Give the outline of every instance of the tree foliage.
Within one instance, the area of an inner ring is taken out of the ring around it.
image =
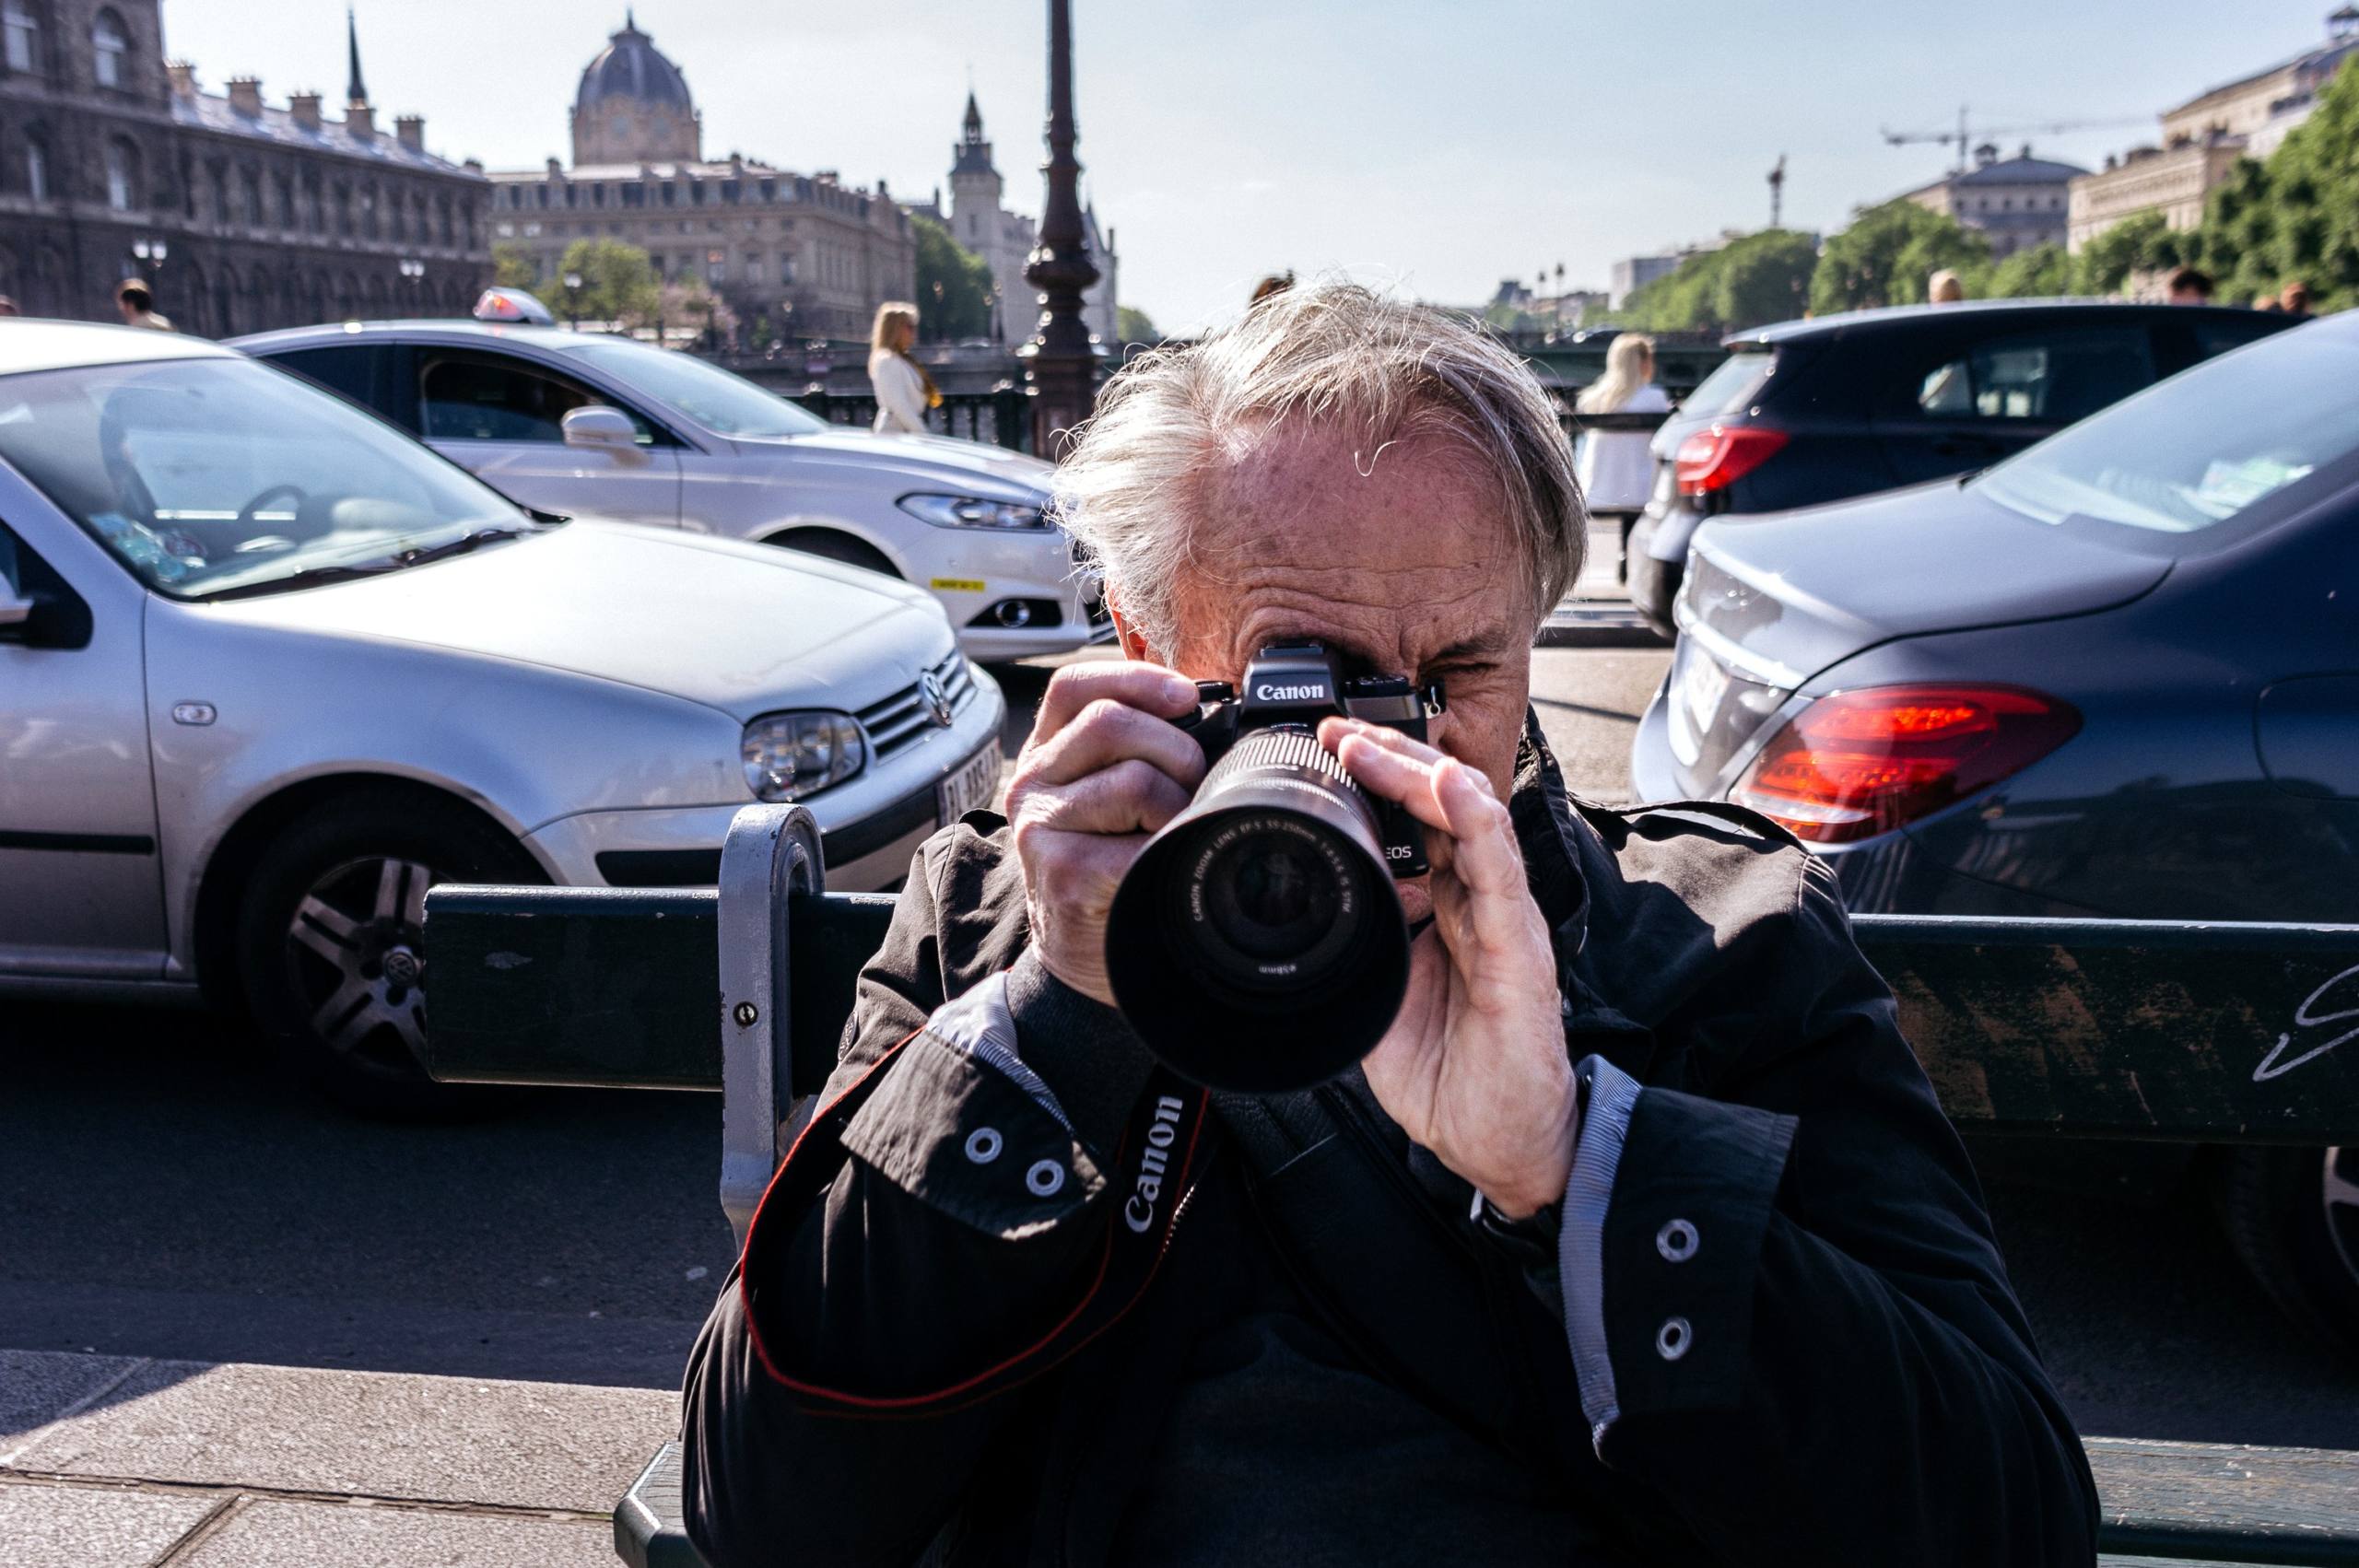
[[[632,323],[651,318],[656,306],[659,283],[647,252],[614,239],[577,240],[565,250],[554,277],[542,283],[542,297],[557,312],[570,319]],[[578,288],[568,289],[563,279],[575,275],[581,280]]]
[[[522,246],[511,242],[494,245],[492,253],[494,270],[493,284],[498,287],[534,290],[541,284],[537,263],[530,252]]]
[[[1163,336],[1145,312],[1131,306],[1117,306],[1118,335],[1124,344],[1159,344]]]
[[[1991,270],[1984,292],[1987,297],[1996,298],[2059,298],[2075,293],[2076,271],[2073,261],[2060,245],[2048,243],[2023,249],[1999,262]]]
[[[2161,211],[2150,211],[2121,220],[2091,239],[2075,259],[2075,288],[2087,295],[2107,295],[2120,290],[2132,272],[2149,272],[2178,263],[2179,239],[2171,232]]]
[[[2291,132],[2265,163],[2243,160],[2208,199],[2203,225],[2191,236],[2189,259],[2214,273],[2225,299],[2243,301],[2273,295],[2296,279],[2311,291],[2313,310],[2330,310],[2359,305],[2359,70],[2343,69],[2328,84],[2309,119]]]
[[[1811,307],[1818,313],[1925,301],[1931,275],[1944,268],[1958,273],[1969,297],[1982,293],[1991,267],[1989,241],[1981,235],[1905,197],[1860,210],[1848,227],[1826,240],[1811,288]]]
[[[987,262],[958,244],[943,225],[923,216],[912,214],[911,221],[916,241],[916,277],[921,338],[937,340],[988,336],[992,329],[992,298],[993,280]]]
[[[1719,249],[1690,255],[1673,271],[1634,290],[1612,320],[1645,331],[1732,331],[1800,317],[1807,305],[1816,252],[1810,236],[1775,228],[1743,237]]]

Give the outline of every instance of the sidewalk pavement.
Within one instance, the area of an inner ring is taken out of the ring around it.
[[[0,1350],[0,1559],[15,1568],[614,1568],[611,1510],[659,1445],[677,1434],[678,1398],[670,1391]]]

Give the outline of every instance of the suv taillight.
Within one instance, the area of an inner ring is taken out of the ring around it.
[[[1786,445],[1789,438],[1783,430],[1759,426],[1715,426],[1683,439],[1673,456],[1674,479],[1681,493],[1694,497],[1724,487],[1755,470]]]
[[[1909,685],[1854,690],[1821,697],[1798,715],[1765,747],[1730,792],[1731,800],[1767,814],[1809,842],[1842,843],[1883,834],[1968,797],[2051,753],[2079,731],[2082,718],[2069,705],[2026,689],[1995,686]]]

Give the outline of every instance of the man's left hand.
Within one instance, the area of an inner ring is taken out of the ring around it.
[[[1426,828],[1435,922],[1412,946],[1409,986],[1401,1013],[1362,1067],[1379,1103],[1403,1129],[1512,1219],[1561,1200],[1569,1171],[1578,1123],[1576,1083],[1565,1045],[1555,961],[1545,920],[1531,895],[1509,813],[1484,775],[1438,750],[1388,729],[1350,720],[1329,719],[1319,734],[1350,775],[1371,794],[1401,804]]]

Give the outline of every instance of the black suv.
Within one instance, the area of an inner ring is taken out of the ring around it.
[[[1725,338],[1730,355],[1657,432],[1651,446],[1656,466],[1651,496],[1627,543],[1627,577],[1630,598],[1660,633],[1672,635],[1672,610],[1694,532],[1706,516],[1781,510],[1978,470],[2191,364],[2294,324],[2290,317],[2239,309],[2066,300],[2003,300],[1872,310],[1766,326]]]

